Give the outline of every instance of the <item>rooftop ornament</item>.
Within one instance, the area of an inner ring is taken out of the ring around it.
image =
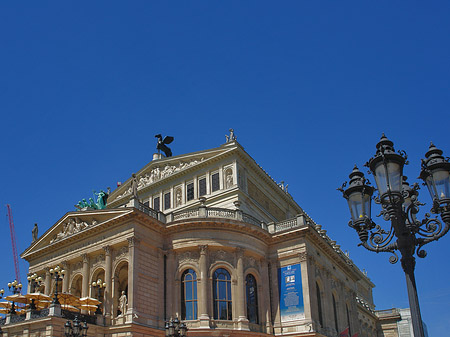
[[[171,144],[174,139],[175,138],[171,136],[167,136],[163,139],[161,134],[158,134],[154,136],[159,140],[157,140],[157,144],[156,148],[158,151],[158,155],[162,149],[166,157],[171,157],[172,155],[171,149],[168,146],[167,148],[167,144]]]
[[[77,203],[79,204],[74,205],[78,210],[97,209],[105,209],[107,205],[107,200],[110,192],[110,188],[109,187],[107,192],[100,190],[99,194],[94,191],[93,190],[94,198],[89,198],[89,201],[85,200],[87,199],[82,199],[82,200]],[[97,198],[96,203],[94,200],[95,196]]]
[[[393,254],[388,260],[395,264],[398,260],[397,250],[401,253],[401,264],[405,273],[413,326],[414,336],[424,337],[424,333],[414,275],[415,265],[415,254],[422,259],[426,256],[426,252],[422,247],[431,242],[436,241],[447,233],[450,227],[450,166],[449,159],[442,156],[443,152],[431,144],[427,153],[422,161],[420,177],[428,189],[433,202],[431,213],[440,214],[441,220],[426,213],[424,219],[418,220],[416,216],[419,211],[419,206],[425,205],[418,201],[419,184],[415,183],[411,186],[407,183],[407,177],[403,175],[403,166],[408,163],[405,151],[395,152],[392,142],[383,134],[380,141],[376,146],[377,150],[374,156],[365,164],[374,176],[377,188],[372,187],[361,171],[355,166],[349,176],[350,180],[348,186],[346,181],[339,189],[348,203],[351,215],[349,226],[356,230],[363,247],[370,251],[377,252],[387,252]],[[372,195],[376,189],[379,194],[373,198],[376,203],[382,206],[381,214],[384,220],[392,222],[387,231],[371,219],[371,205]]]

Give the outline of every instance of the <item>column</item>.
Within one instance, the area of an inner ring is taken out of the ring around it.
[[[248,324],[248,320],[245,313],[245,291],[244,268],[244,249],[240,248],[237,248],[236,251],[237,264],[236,265],[237,281],[237,285],[236,298],[232,300],[236,302],[236,313],[238,317],[238,329],[243,330],[249,330]]]
[[[111,247],[108,245],[103,247],[105,254],[105,281],[106,285],[104,297],[104,314],[106,318],[107,322],[109,322],[111,318],[112,302],[112,264]]]
[[[278,286],[278,259],[271,259],[269,266],[269,275],[271,283],[271,291],[272,297],[271,301],[273,316],[272,318],[273,322],[274,334],[281,334],[281,323],[279,299]]]
[[[83,265],[82,268],[82,297],[86,297],[89,296],[89,283],[90,285],[89,278],[89,256],[86,254],[82,254]]]
[[[137,252],[138,239],[134,236],[128,238],[128,245],[129,249],[128,254],[129,254],[128,269],[128,305],[126,322],[131,322],[133,318],[133,315],[136,311],[135,304],[136,293],[133,285],[138,283],[137,274],[137,270],[136,265],[138,257]]]
[[[176,290],[174,289],[175,265],[175,254],[172,250],[167,253],[167,268],[166,283],[167,309],[166,317],[170,318],[171,317],[175,315],[174,308],[174,293]]]
[[[199,263],[200,273],[198,281],[199,287],[198,310],[199,317],[200,321],[200,327],[209,328],[209,320],[207,300],[208,299],[207,292],[208,278],[207,255],[208,245],[199,245],[200,252]]]
[[[266,327],[266,334],[272,334],[271,312],[270,291],[269,274],[268,263],[265,259],[261,259],[261,287],[262,291],[258,295],[258,300],[260,300],[262,304],[261,310],[262,316],[261,323],[265,323]]]
[[[82,270],[82,282],[81,297],[85,297],[89,296],[89,283],[90,285],[89,278],[89,256],[86,254],[82,254],[82,259],[83,263]],[[85,310],[81,310],[81,314],[86,314],[89,313]]]
[[[62,264],[62,268],[65,272],[65,274],[62,280],[62,292],[67,293],[68,293],[70,278],[70,274],[69,267],[70,267],[67,261],[63,261]]]
[[[44,268],[45,272],[45,278],[44,282],[45,292],[46,295],[52,295],[50,294],[51,288],[50,290],[51,284],[51,275],[49,271],[50,269],[51,268],[48,267]]]

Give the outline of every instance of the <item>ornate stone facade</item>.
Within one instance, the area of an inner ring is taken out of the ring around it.
[[[30,263],[29,272],[44,277],[43,291],[49,295],[52,283],[49,268],[63,264],[68,271],[60,290],[84,297],[100,297],[101,312],[90,326],[89,335],[116,336],[164,336],[164,323],[168,317],[177,316],[186,321],[191,336],[271,336],[275,335],[306,336],[335,336],[348,325],[362,336],[375,337],[377,317],[373,314],[372,283],[309,216],[293,201],[292,197],[258,166],[236,141],[232,140],[218,148],[197,153],[154,160],[137,174],[137,198],[131,198],[131,179],[110,194],[107,209],[70,212],[32,244],[21,256]],[[24,320],[20,328],[36,331],[35,336],[53,335],[62,336],[63,319],[58,314],[42,318]],[[280,289],[295,281],[296,287],[288,301],[299,300],[294,309],[302,311],[297,315],[286,316],[286,296]],[[1,328],[11,336],[18,336],[18,325],[7,324]],[[100,291],[91,285],[100,279],[106,285]],[[285,278],[283,273],[292,269],[299,273]],[[362,326],[373,329],[362,333]],[[333,311],[333,298],[337,312]]]

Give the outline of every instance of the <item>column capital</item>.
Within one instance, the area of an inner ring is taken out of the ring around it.
[[[87,253],[83,253],[81,256],[83,261],[83,263],[88,263],[89,261],[89,255]]]
[[[103,251],[104,249],[105,255],[111,255],[111,251],[112,249],[110,245],[106,245],[102,247]]]
[[[300,262],[303,262],[307,260],[308,256],[307,252],[305,251],[301,252],[298,255]]]
[[[50,274],[50,269],[52,268],[48,267],[44,267],[43,270],[44,270],[46,274]]]
[[[61,262],[61,264],[64,270],[65,269],[67,272],[69,264],[67,260],[65,260]]]
[[[138,245],[139,241],[139,240],[136,236],[132,236],[128,238],[127,239],[129,248],[133,247],[137,245]]]
[[[200,254],[202,255],[206,255],[208,249],[208,245],[199,245],[198,248],[199,246]]]

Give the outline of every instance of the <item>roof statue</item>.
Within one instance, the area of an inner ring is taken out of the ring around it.
[[[161,150],[163,151],[166,157],[171,157],[172,155],[172,153],[169,147],[166,146],[166,144],[170,144],[174,139],[175,138],[171,136],[167,136],[162,139],[162,135],[160,134],[158,134],[154,136],[157,138],[158,138],[157,144],[157,148],[159,154]]]
[[[37,223],[35,223],[33,228],[32,231],[32,242],[36,241],[38,237],[38,227]]]
[[[229,129],[230,133],[229,135],[225,135],[226,139],[226,143],[232,142],[236,140],[237,139],[234,133],[234,130],[231,128]]]
[[[109,193],[110,189],[108,187],[108,192],[106,192],[102,190],[98,193],[97,194],[94,190],[93,192],[97,199],[95,202],[93,198],[89,198],[89,201],[86,201],[86,199],[82,199],[82,200],[77,203],[79,204],[74,205],[78,210],[95,209],[105,209],[107,204],[107,200]]]

